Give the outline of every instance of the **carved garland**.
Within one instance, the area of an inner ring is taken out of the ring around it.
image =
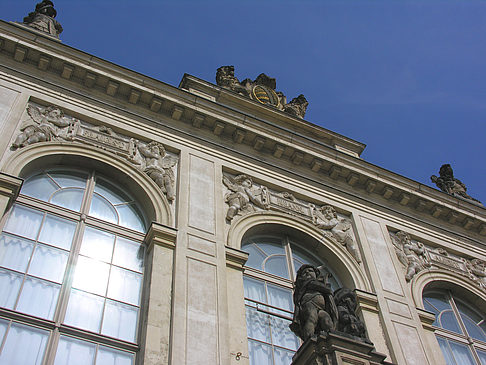
[[[111,128],[104,126],[96,126],[64,114],[60,108],[53,106],[44,107],[33,104],[28,104],[27,109],[28,118],[20,126],[20,132],[16,137],[11,146],[13,151],[38,142],[63,141],[87,144],[106,150],[124,158],[135,167],[149,176],[160,188],[170,202],[174,201],[175,195],[174,187],[175,181],[174,167],[178,161],[178,157],[166,151],[163,145],[155,141],[145,142],[115,133]]]
[[[250,176],[242,174],[235,176],[223,174],[223,182],[228,190],[223,198],[228,206],[226,219],[229,223],[237,215],[244,215],[257,210],[272,210],[286,213],[300,218],[310,222],[318,228],[322,230],[324,236],[345,247],[358,263],[362,261],[356,243],[351,223],[348,219],[338,215],[334,207],[327,205],[323,205],[317,208],[314,204],[296,199],[290,192],[276,192],[262,185],[256,185]]]

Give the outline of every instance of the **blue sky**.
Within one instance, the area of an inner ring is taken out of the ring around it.
[[[451,163],[456,177],[466,183],[469,194],[486,204],[486,1],[421,1],[369,0],[232,1],[194,0],[154,1],[54,0],[58,20],[64,28],[61,38],[64,43],[107,60],[176,86],[185,72],[214,83],[216,69],[222,65],[234,65],[238,79],[254,78],[263,72],[277,79],[277,88],[290,99],[303,92],[309,102],[306,120],[367,144],[363,157],[367,161],[432,187],[429,175],[436,174],[443,163]],[[0,19],[20,22],[35,6],[36,0],[0,0]]]

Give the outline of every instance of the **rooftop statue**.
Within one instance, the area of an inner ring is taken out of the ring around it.
[[[480,201],[471,197],[471,196],[466,193],[467,189],[465,185],[458,179],[454,178],[453,174],[453,170],[450,164],[445,164],[441,166],[439,173],[439,178],[435,175],[431,175],[431,181],[436,184],[439,189],[448,194],[473,203],[482,205]]]
[[[282,92],[276,91],[276,80],[262,73],[254,80],[247,78],[241,82],[235,77],[234,70],[234,66],[222,66],[217,69],[216,78],[217,85],[229,90],[233,91],[241,95],[248,97],[265,105],[271,106],[283,111],[293,116],[300,118],[304,118],[308,103],[302,94],[295,98],[288,104],[285,96]]]
[[[29,15],[24,18],[23,23],[28,26],[38,30],[46,33],[54,37],[59,38],[59,34],[63,31],[61,24],[55,20],[57,13],[55,9],[52,1],[48,0],[44,0],[37,4],[34,12],[30,12]]]

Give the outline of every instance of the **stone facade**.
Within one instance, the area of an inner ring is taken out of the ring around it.
[[[364,144],[303,121],[305,98],[282,104],[277,108],[241,95],[243,88],[238,81],[219,86],[186,74],[178,88],[162,83],[65,46],[50,37],[32,37],[27,27],[0,21],[0,177],[0,210],[7,217],[14,201],[36,204],[19,193],[23,180],[50,164],[95,168],[127,186],[141,202],[150,225],[144,239],[146,268],[137,341],[132,344],[100,339],[101,343],[136,353],[136,364],[249,364],[249,355],[243,278],[248,255],[240,247],[250,232],[292,232],[306,250],[326,261],[345,286],[355,290],[358,303],[357,315],[365,323],[370,341],[389,363],[400,364],[445,364],[435,333],[432,315],[424,309],[422,297],[426,288],[466,291],[476,307],[486,307],[486,210],[481,206],[379,168],[360,158]],[[9,310],[0,309],[0,317],[29,324],[28,319]]]

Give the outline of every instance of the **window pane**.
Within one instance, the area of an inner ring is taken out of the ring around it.
[[[98,218],[105,221],[111,222],[117,224],[118,222],[118,215],[114,207],[107,200],[100,196],[94,194],[92,198],[91,206],[89,214],[94,217]]]
[[[0,320],[0,344],[3,340],[3,338],[7,329],[9,322],[5,320],[1,319]]]
[[[255,309],[247,306],[246,309],[246,318],[248,337],[266,342],[271,343],[270,330],[270,317],[267,313],[259,312]]]
[[[49,201],[50,196],[59,188],[49,177],[44,174],[34,176],[26,180],[22,186],[21,193],[45,201]]]
[[[50,245],[51,245],[68,250],[70,250],[76,226],[75,222],[64,219],[51,215],[47,215],[46,219],[43,225],[39,239],[41,241]]]
[[[462,334],[462,330],[460,328],[456,318],[452,310],[448,310],[440,312],[442,313],[438,315],[438,322],[439,324],[442,328],[450,330],[460,334]]]
[[[108,297],[131,304],[135,305],[139,304],[140,297],[140,293],[142,282],[142,275],[124,269],[113,267],[111,269],[109,285],[108,290]]]
[[[264,282],[246,277],[244,277],[244,294],[246,298],[252,299],[260,302],[265,303],[267,302],[266,297],[264,285]]]
[[[0,306],[6,308],[13,309],[23,280],[23,276],[8,270],[0,269]]]
[[[107,285],[110,265],[102,262],[81,256],[79,256],[75,272],[72,286],[75,288],[81,289],[92,293],[105,296]]]
[[[259,242],[257,244],[260,249],[264,251],[264,253],[268,256],[275,254],[285,255],[285,250],[283,246],[282,245],[282,240],[279,238],[272,238],[265,237],[265,238],[256,240]]]
[[[248,245],[244,245],[241,249],[249,254],[248,260],[245,265],[245,266],[254,268],[259,270],[263,270],[263,261],[266,257],[254,244],[250,244]]]
[[[24,283],[17,308],[18,311],[39,317],[49,319],[53,318],[56,306],[60,288],[60,285],[55,284],[42,280],[27,277]]]
[[[68,258],[68,253],[65,251],[38,244],[35,250],[29,269],[29,274],[60,283],[62,282],[66,265]]]
[[[99,332],[101,321],[104,302],[104,298],[76,290],[72,289],[70,294],[68,306],[64,323],[72,326],[82,328],[94,332]]]
[[[115,235],[96,229],[87,226],[84,233],[83,240],[80,252],[82,254],[99,260],[107,262],[111,262],[113,251],[113,246],[115,238]]]
[[[284,309],[288,311],[293,312],[293,305],[292,290],[284,288],[269,284],[267,284],[267,287],[269,299],[269,304]],[[280,314],[288,316],[291,314],[283,312]]]
[[[145,232],[145,224],[141,214],[136,207],[132,204],[125,204],[116,206],[120,217],[120,225],[140,232]]]
[[[268,345],[260,343],[255,341],[249,340],[249,345],[250,365],[273,365],[271,347]]]
[[[478,314],[470,308],[463,304],[459,300],[455,300],[462,319],[468,333],[472,338],[483,341],[486,341],[486,336],[481,327],[476,324],[483,322],[483,318]]]
[[[134,362],[134,354],[116,350],[108,347],[100,346],[98,350],[96,365],[132,365]]]
[[[98,177],[96,180],[96,184],[94,190],[97,193],[102,196],[112,204],[114,205],[128,202],[133,201],[126,194],[112,184],[103,179]]]
[[[275,360],[275,365],[287,365],[292,363],[292,356],[293,356],[295,352],[277,348],[274,348]]]
[[[291,321],[286,320],[272,315],[270,319],[273,343],[273,344],[279,346],[288,348],[292,350],[297,350],[299,346],[299,341],[298,339],[289,328]]]
[[[72,187],[85,188],[86,184],[87,177],[87,173],[82,172],[78,171],[48,171],[48,173],[53,180],[59,185],[63,188]]]
[[[464,365],[475,365],[472,354],[469,348],[465,345],[460,344],[456,342],[452,341],[449,340],[448,342],[452,351],[454,358],[455,359],[457,364]]]
[[[92,343],[64,336],[61,336],[58,347],[55,360],[55,365],[78,365],[93,364],[96,349],[96,345]]]
[[[272,256],[267,259],[264,263],[264,271],[284,278],[289,278],[288,270],[286,261],[285,256],[277,255],[279,256]]]
[[[446,340],[438,337],[437,339],[445,359],[446,365],[457,365],[454,360],[454,358],[451,350]]]
[[[127,341],[134,342],[136,336],[137,318],[138,312],[137,308],[113,301],[107,300],[101,333],[105,335],[120,339]]]
[[[127,268],[132,270],[141,272],[143,268],[143,264],[144,252],[143,246],[135,242],[122,238],[118,237],[116,241],[114,254],[113,259],[113,264]]]
[[[49,332],[35,328],[13,323],[7,335],[5,345],[0,356],[0,364],[19,365],[41,365],[44,355]]]
[[[24,272],[27,268],[28,263],[34,246],[32,242],[27,240],[5,234],[1,234],[0,237],[0,265],[17,271]]]
[[[43,215],[41,212],[16,205],[13,209],[10,215],[6,225],[4,231],[10,232],[24,237],[32,239],[36,239],[40,226]]]
[[[51,203],[61,206],[74,211],[79,211],[81,206],[82,199],[85,191],[78,188],[66,188],[54,193],[51,199]]]
[[[486,352],[478,350],[477,351],[478,355],[480,359],[482,365],[486,365]]]

